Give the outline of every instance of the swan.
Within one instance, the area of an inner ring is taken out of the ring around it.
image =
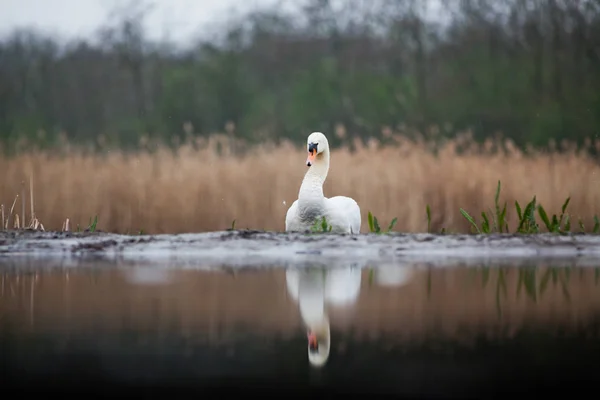
[[[353,304],[357,299],[360,291],[361,281],[361,268],[346,267],[327,271],[320,268],[310,268],[301,270],[291,269],[286,269],[286,284],[288,293],[298,304],[301,316],[307,330],[308,352],[308,358],[311,365],[318,367],[325,365],[329,357],[331,342],[329,318],[325,310],[325,302],[335,307],[341,307]]]
[[[309,230],[319,220],[324,216],[332,232],[343,233],[360,233],[361,219],[360,207],[354,199],[344,196],[337,196],[330,198],[323,197],[323,185],[328,173],[330,161],[330,151],[328,141],[325,135],[320,132],[312,132],[307,139],[307,145],[308,155],[306,164],[309,168],[305,175],[299,190],[298,199],[293,202],[286,213],[285,226],[285,231],[304,231]]]

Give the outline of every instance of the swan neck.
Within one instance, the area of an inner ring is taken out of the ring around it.
[[[323,196],[323,185],[327,177],[329,168],[329,160],[330,156],[327,148],[308,170],[306,173],[301,186],[299,194],[299,198],[313,197],[322,198]]]

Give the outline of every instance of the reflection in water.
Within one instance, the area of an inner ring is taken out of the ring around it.
[[[133,284],[142,285],[165,285],[170,283],[171,277],[168,269],[155,267],[133,266],[133,267],[125,269],[125,276],[127,281]]]
[[[407,392],[433,395],[450,393],[457,387],[491,390],[480,382],[494,381],[497,388],[509,385],[515,375],[532,382],[562,379],[555,371],[577,371],[581,378],[595,371],[594,363],[600,355],[600,269],[540,265],[529,267],[431,268],[427,265],[325,266],[315,264],[296,268],[228,272],[141,266],[51,269],[44,265],[30,265],[25,273],[16,268],[0,269],[0,382],[16,382],[19,378],[28,384],[43,376],[64,376],[73,381],[82,369],[88,375],[133,383],[154,382],[173,385],[186,379],[202,385],[217,377],[238,377],[307,383],[307,359],[327,385],[376,387],[394,393]]]
[[[361,283],[361,269],[354,267],[327,269],[322,268],[288,269],[286,273],[286,282],[288,291],[291,296],[299,305],[300,314],[307,329],[308,347],[308,354],[309,362],[314,366],[320,367],[326,363],[330,353],[331,337],[329,319],[325,310],[325,304],[335,307],[351,306],[357,300]]]
[[[383,264],[373,269],[376,284],[382,286],[389,286],[396,287],[403,286],[409,282],[414,273],[413,268],[406,266],[400,266],[396,264]]]
[[[308,358],[311,365],[318,367],[325,365],[330,354],[331,340],[330,323],[326,308],[331,308],[338,311],[343,309],[347,311],[351,310],[358,299],[361,286],[361,268],[356,266],[328,268],[320,267],[315,265],[302,268],[287,269],[286,274],[286,285],[288,292],[294,301],[298,303],[300,314],[307,331],[308,349]],[[408,283],[414,272],[411,268],[391,264],[377,266],[372,270],[374,274],[376,283],[381,286],[391,286],[398,287]]]
[[[548,290],[554,290],[568,303],[571,299],[569,285],[573,268],[567,267],[554,267],[540,268],[536,266],[517,268],[500,267],[496,268],[483,267],[471,270],[471,279],[476,278],[476,275],[480,275],[482,287],[490,289],[494,291],[497,316],[502,316],[503,312],[503,302],[511,301],[508,286],[508,281],[513,283],[515,299],[519,299],[523,296],[534,303],[539,302]],[[597,286],[600,268],[593,268],[593,278],[594,286]],[[581,281],[586,271],[582,268],[578,268],[577,272]],[[588,282],[592,280],[590,275],[591,269],[584,278]]]

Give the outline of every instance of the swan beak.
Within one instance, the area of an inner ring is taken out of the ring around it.
[[[309,167],[313,164],[317,154],[317,151],[313,149],[311,149],[310,151],[309,149],[309,154],[306,161],[306,165]]]
[[[314,352],[318,350],[318,342],[316,334],[312,332],[309,332],[307,335],[308,338],[308,342],[310,350]]]

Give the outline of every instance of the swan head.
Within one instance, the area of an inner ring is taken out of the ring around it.
[[[307,141],[307,145],[308,155],[306,163],[308,167],[312,166],[316,161],[318,156],[322,154],[328,150],[328,141],[326,137],[323,133],[319,132],[312,132],[308,137]]]
[[[317,326],[309,326],[307,331],[308,347],[308,358],[311,365],[315,367],[321,367],[326,364],[329,357],[330,349],[330,330],[328,318],[324,317],[323,321]]]

